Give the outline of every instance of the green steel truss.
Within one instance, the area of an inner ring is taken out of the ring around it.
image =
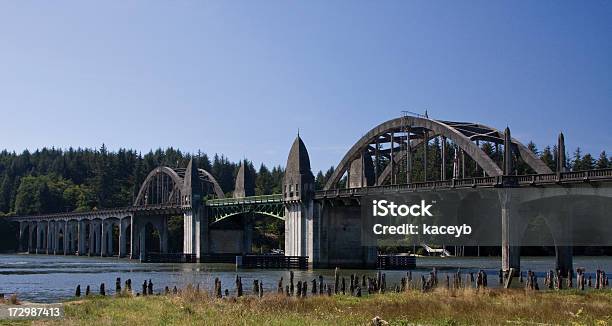
[[[282,194],[276,194],[274,195],[252,196],[248,197],[238,198],[214,199],[205,201],[205,206],[209,213],[209,218],[214,219],[213,223],[215,223],[232,216],[247,213],[256,213],[273,217],[283,220],[285,219],[284,215],[285,211]]]

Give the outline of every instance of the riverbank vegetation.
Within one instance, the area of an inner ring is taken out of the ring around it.
[[[41,323],[52,325],[223,325],[371,325],[374,318],[378,317],[392,325],[503,325],[556,325],[561,324],[584,325],[612,325],[612,291],[553,291],[543,292],[519,290],[484,289],[437,290],[425,293],[415,290],[399,293],[378,294],[361,297],[339,295],[299,298],[276,294],[267,294],[260,298],[253,296],[217,299],[212,297],[206,292],[189,288],[176,294],[132,297],[124,295],[113,297],[90,296],[85,299],[67,302],[65,306],[66,318],[61,320],[48,320]]]

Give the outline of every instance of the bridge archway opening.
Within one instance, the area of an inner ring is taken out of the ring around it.
[[[179,215],[169,216],[167,220],[168,234],[168,251],[180,253],[184,252],[184,215]]]
[[[268,212],[262,212],[255,211],[251,212],[236,213],[229,215],[220,220],[216,221],[211,224],[210,228],[213,233],[217,230],[234,230],[242,232],[241,235],[245,240],[242,247],[248,252],[263,254],[268,253],[278,252],[278,250],[284,250],[285,224],[284,219]]]
[[[125,235],[125,244],[126,242],[125,248],[126,252],[124,254],[128,257],[132,256],[131,255],[132,247],[132,235],[131,237],[132,232],[132,228],[131,224],[127,224],[124,229]]]
[[[57,252],[61,254],[62,253],[64,252],[64,236],[65,238],[64,228],[60,228],[58,232],[57,233]]]
[[[146,252],[152,252],[157,253],[161,252],[161,242],[160,233],[158,229],[150,222],[149,222],[144,226],[145,230],[145,244]]]
[[[108,255],[117,256],[119,255],[119,251],[120,247],[119,238],[120,233],[119,220],[116,220],[109,225],[109,229],[108,232],[110,233],[108,245],[107,252]]]
[[[29,224],[26,223],[23,227],[20,234],[19,233],[18,245],[20,249],[24,252],[28,250],[28,245],[29,240],[30,228]]]
[[[31,251],[35,251],[38,246],[38,233],[39,229],[38,225],[34,224],[32,227],[31,232],[33,233],[31,234],[32,240],[32,244]]]
[[[92,225],[91,221],[87,221],[86,223],[85,221],[85,239],[84,248],[86,253],[91,253],[93,249],[91,247],[91,243],[93,234]]]

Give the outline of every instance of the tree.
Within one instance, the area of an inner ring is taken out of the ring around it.
[[[586,153],[582,159],[581,165],[581,169],[583,170],[589,170],[594,169],[595,165],[595,161],[591,154],[587,153],[587,155]]]
[[[573,156],[572,163],[572,171],[576,171],[583,170],[582,163],[583,165],[582,154],[580,147],[578,147],[575,151]]]
[[[556,161],[555,156],[554,156],[550,146],[546,146],[540,155],[540,159],[552,170],[555,171],[556,169]]]
[[[597,159],[596,168],[598,169],[602,169],[606,168],[611,167],[610,161],[605,151],[602,151],[600,154],[598,161]]]

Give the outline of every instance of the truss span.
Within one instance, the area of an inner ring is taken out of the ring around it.
[[[465,155],[469,156],[487,176],[500,176],[504,174],[500,166],[479,147],[478,142],[483,141],[499,144],[504,144],[504,133],[494,128],[476,123],[447,121],[430,119],[426,117],[406,116],[384,122],[373,128],[354,144],[342,159],[325,186],[324,190],[335,189],[343,176],[350,170],[353,163],[361,161],[359,167],[363,170],[366,165],[372,165],[371,160],[373,156],[377,166],[374,180],[370,185],[381,185],[389,181],[394,172],[408,153],[413,154],[420,145],[436,137],[442,137],[450,142]],[[515,139],[511,139],[512,153],[518,156],[532,169],[539,174],[553,173],[549,167],[524,145]],[[378,157],[385,157],[388,164],[378,172]],[[369,159],[368,163],[361,160],[364,158]],[[410,151],[405,150],[410,147]]]

